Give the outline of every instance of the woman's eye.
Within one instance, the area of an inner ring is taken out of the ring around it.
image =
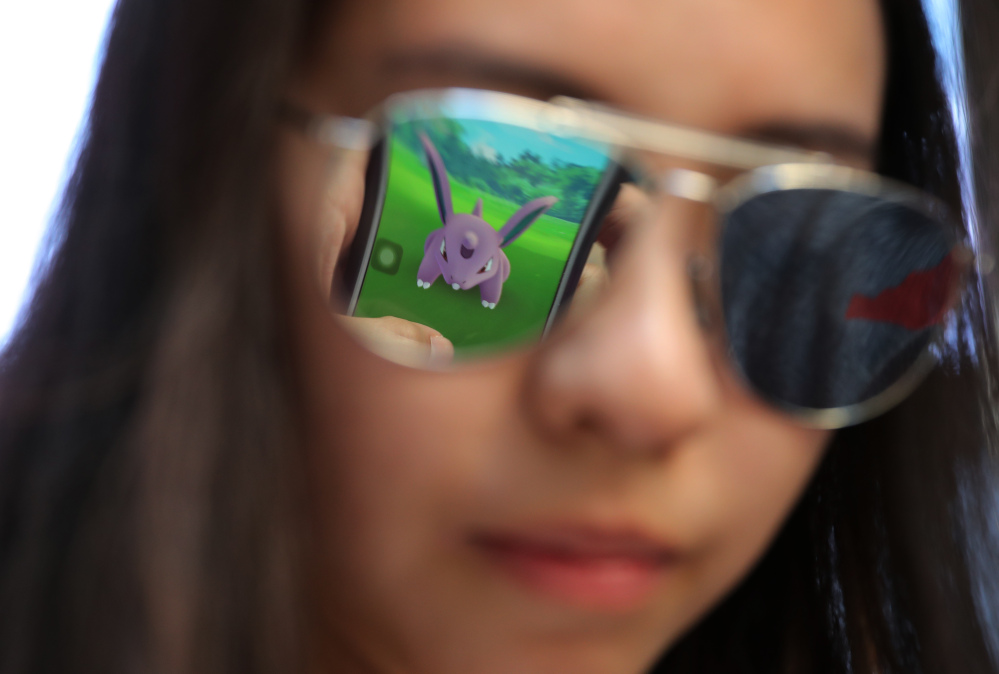
[[[444,261],[447,261],[446,244],[445,240],[442,240],[441,244],[440,251],[443,257]]]
[[[493,259],[491,257],[487,262],[478,272],[479,274],[484,273],[490,271],[492,268],[493,263]]]

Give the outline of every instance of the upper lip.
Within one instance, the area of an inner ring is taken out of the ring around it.
[[[476,532],[472,537],[473,543],[489,548],[515,548],[576,557],[607,557],[638,558],[660,562],[672,560],[678,556],[677,548],[665,540],[634,527],[624,526],[603,526],[586,523],[561,523],[557,524],[510,529],[494,529]]]

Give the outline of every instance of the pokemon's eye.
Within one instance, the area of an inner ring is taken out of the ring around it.
[[[491,270],[493,265],[493,260],[491,257],[487,262],[478,272],[479,274],[487,272]]]
[[[440,250],[441,253],[443,257],[444,261],[447,261],[446,244],[445,240],[442,239]]]

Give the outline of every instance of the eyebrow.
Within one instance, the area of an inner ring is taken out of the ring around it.
[[[392,52],[383,60],[382,67],[387,74],[399,76],[429,74],[465,77],[488,83],[498,88],[528,91],[542,101],[558,95],[589,101],[606,101],[607,97],[592,87],[555,71],[490,54],[469,46],[457,44],[452,45]],[[871,161],[875,158],[876,140],[867,134],[845,123],[790,120],[778,120],[752,126],[736,134],[738,138],[828,153],[836,157]]]
[[[603,100],[602,96],[591,87],[555,71],[510,59],[490,55],[477,49],[460,45],[452,45],[425,49],[392,52],[384,59],[382,67],[385,72],[392,75],[432,74],[467,77],[490,83],[501,89],[516,89],[528,91],[543,100],[559,95],[585,100]]]

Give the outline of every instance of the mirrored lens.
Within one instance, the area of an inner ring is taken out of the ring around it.
[[[613,196],[617,168],[606,145],[537,126],[506,123],[496,110],[470,107],[467,100],[443,100],[430,110],[425,99],[418,110],[401,104],[390,111],[383,140],[373,154],[367,180],[365,212],[338,290],[344,324],[372,350],[403,365],[437,367],[493,355],[541,339],[583,279],[584,283],[597,272],[584,266],[594,227]]]
[[[723,224],[721,246],[721,302],[733,358],[752,387],[769,400],[795,408],[841,408],[865,402],[885,392],[917,365],[955,299],[959,273],[953,239],[944,227],[918,207],[887,198],[827,189],[793,189],[761,193],[730,211]]]

